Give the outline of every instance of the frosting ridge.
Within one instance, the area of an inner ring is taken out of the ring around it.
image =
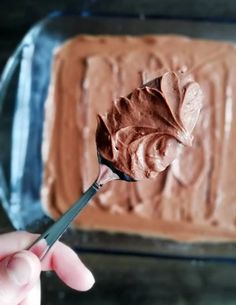
[[[146,178],[154,178],[170,164],[174,160],[181,145],[186,145],[188,146],[192,144],[192,132],[199,116],[202,100],[202,91],[198,83],[194,82],[190,76],[180,72],[167,72],[163,75],[136,89],[126,97],[122,97],[114,101],[110,110],[104,116],[98,115],[98,124],[96,136],[97,147],[100,154],[106,159],[112,162],[115,167],[129,175],[136,180],[140,180]]]

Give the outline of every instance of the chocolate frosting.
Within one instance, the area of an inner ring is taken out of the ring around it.
[[[154,178],[170,164],[176,157],[181,144],[188,145],[192,145],[192,132],[198,118],[201,106],[202,98],[202,92],[199,85],[184,73],[166,72],[164,75],[136,89],[126,97],[122,97],[116,100],[107,114],[103,116],[98,116],[98,124],[96,138],[98,152],[118,169],[136,180],[140,180],[146,178]]]
[[[200,86],[203,92],[203,105],[195,129],[191,131],[194,122],[183,122],[187,119],[196,116],[185,116],[185,120],[178,119],[193,136],[192,146],[180,146],[176,160],[155,178],[129,183],[122,181],[113,181],[104,186],[74,222],[80,228],[140,234],[147,236],[161,236],[183,241],[228,240],[236,240],[236,178],[235,174],[236,162],[235,148],[236,144],[236,88],[235,84],[236,74],[236,48],[234,44],[223,42],[200,40],[177,36],[158,36],[152,35],[139,37],[123,36],[79,36],[67,42],[56,51],[53,65],[51,82],[46,103],[43,142],[43,153],[44,167],[42,187],[42,203],[45,210],[56,219],[66,211],[82,194],[96,178],[98,171],[97,151],[95,141],[98,113],[105,113],[112,107],[112,100],[125,96],[141,85],[170,71],[177,73],[181,71],[192,76]],[[175,107],[171,103],[170,108],[176,113]]]

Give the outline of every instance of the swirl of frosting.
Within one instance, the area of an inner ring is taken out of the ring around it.
[[[119,170],[127,174],[136,180],[140,180],[146,178],[154,178],[157,174],[165,169],[177,156],[177,150],[182,145],[191,145],[193,137],[192,132],[199,116],[202,103],[202,92],[198,83],[194,82],[190,76],[183,73],[171,72],[167,72],[162,76],[155,79],[136,89],[126,97],[122,97],[114,101],[110,111],[103,116],[98,115],[98,123],[96,135],[96,140],[98,152],[106,159],[110,161]]]

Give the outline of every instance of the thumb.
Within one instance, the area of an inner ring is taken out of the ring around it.
[[[0,305],[13,305],[17,304],[23,300],[34,285],[38,279],[40,274],[41,268],[40,262],[36,255],[35,255],[29,251],[24,250],[6,258],[0,262]]]

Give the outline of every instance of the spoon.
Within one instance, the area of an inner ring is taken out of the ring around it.
[[[62,235],[66,230],[75,217],[76,217],[87,204],[90,200],[99,190],[103,185],[113,180],[122,180],[130,182],[135,180],[129,176],[115,168],[112,163],[105,159],[98,153],[99,168],[99,172],[97,178],[91,186],[87,190],[78,201],[76,201],[68,211],[64,214],[35,241],[28,249],[36,254],[41,261],[43,260],[46,255],[55,243]]]

